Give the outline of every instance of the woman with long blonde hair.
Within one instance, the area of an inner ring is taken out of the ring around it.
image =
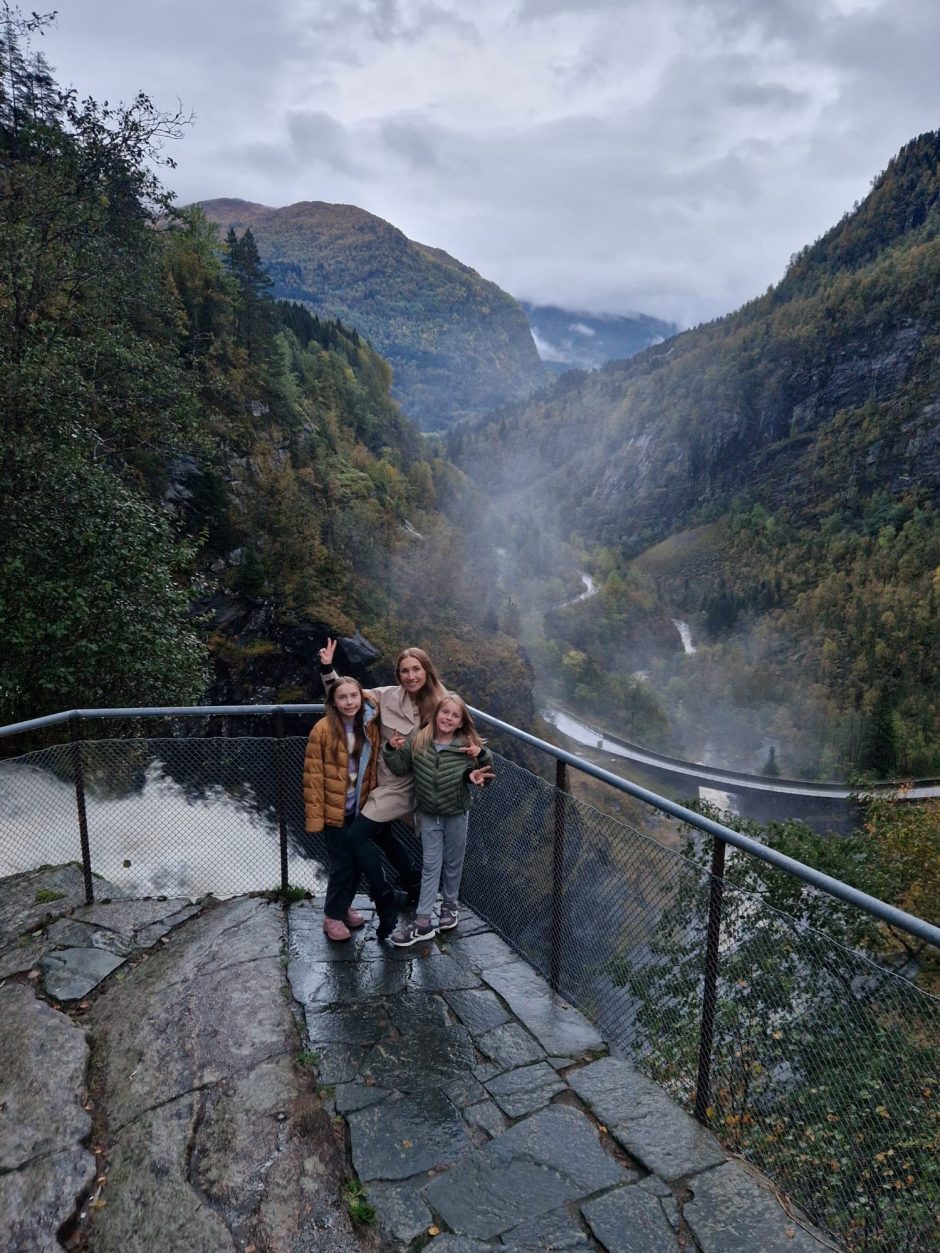
[[[383,851],[397,874],[408,900],[415,904],[420,891],[421,869],[406,847],[391,831],[390,824],[396,820],[414,825],[415,792],[411,777],[397,777],[380,757],[376,783],[363,806],[353,832],[356,839],[368,838]],[[432,660],[422,648],[413,646],[402,649],[397,658],[395,670],[398,683],[369,689],[378,704],[381,740],[386,743],[394,735],[405,737],[427,720],[445,691]],[[328,637],[326,644],[319,652],[322,680],[328,691],[338,680],[333,664],[337,641]]]

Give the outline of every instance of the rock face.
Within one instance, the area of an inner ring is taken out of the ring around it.
[[[85,1033],[62,1014],[36,998],[29,987],[14,984],[0,988],[0,1056],[4,1057],[0,1104],[0,1206],[4,1247],[10,1253],[36,1253],[60,1249],[55,1232],[71,1217],[77,1197],[91,1186],[96,1174],[96,1160],[83,1144],[92,1123],[86,1110],[88,1049]]]
[[[15,920],[0,932],[0,960],[26,977],[0,988],[0,1224],[10,1253],[60,1250],[72,1238],[96,1253],[246,1249],[309,1253],[373,1249],[374,1236],[355,1232],[341,1195],[348,1169],[341,1135],[297,1059],[303,1046],[284,982],[285,914],[278,904],[250,897],[225,902],[121,901],[75,906],[66,893],[47,905],[46,925],[36,934],[19,934],[24,893],[43,881],[68,887],[65,867],[0,882],[0,918]],[[78,991],[52,976],[67,967],[92,999],[68,1005],[73,1019],[36,997],[34,986],[64,998]],[[80,949],[55,947],[72,944],[82,931],[87,943]],[[110,960],[94,969],[88,958],[97,954]]]
[[[424,430],[442,430],[455,420],[522,398],[551,377],[540,361],[522,308],[505,292],[441,250],[411,241],[391,224],[353,206],[306,201],[277,209],[233,199],[202,201],[203,212],[225,232],[232,226],[239,235],[249,226],[277,297],[304,303],[317,316],[339,319],[365,337],[393,365],[394,394],[408,415]]]

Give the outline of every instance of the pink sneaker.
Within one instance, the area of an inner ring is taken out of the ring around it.
[[[348,941],[351,937],[351,933],[345,923],[341,920],[324,917],[323,924],[323,930],[327,936],[332,941]]]
[[[347,927],[352,930],[360,928],[365,925],[365,916],[357,910],[351,908],[346,912],[345,921]]]

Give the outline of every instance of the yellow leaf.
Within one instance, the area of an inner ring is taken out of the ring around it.
[[[409,1139],[404,1139],[401,1143],[402,1148],[410,1148],[413,1146],[413,1142]]]
[[[428,1228],[427,1234],[430,1236],[435,1236],[440,1234],[440,1228],[436,1226],[432,1226]]]

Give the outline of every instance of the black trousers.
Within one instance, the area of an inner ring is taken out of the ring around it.
[[[405,891],[410,894],[420,887],[420,870],[404,845],[391,833],[388,824],[377,823],[361,814],[347,819],[342,827],[324,827],[324,838],[330,861],[330,871],[323,914],[329,918],[344,920],[361,878],[366,877],[369,894],[381,915],[395,911],[395,900],[391,886],[387,880],[381,853],[385,853],[402,882]]]

